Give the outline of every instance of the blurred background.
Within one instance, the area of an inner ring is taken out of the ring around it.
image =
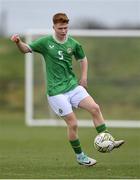
[[[140,178],[139,170],[140,168],[140,154],[139,129],[127,128],[108,129],[116,138],[124,138],[127,143],[119,151],[104,155],[93,149],[93,138],[96,134],[96,130],[92,128],[80,128],[79,132],[82,144],[88,154],[95,157],[100,163],[94,169],[90,168],[81,169],[76,163],[72,152],[68,144],[66,136],[65,128],[56,127],[54,128],[47,127],[43,128],[28,128],[25,124],[25,56],[19,52],[15,44],[10,39],[11,35],[15,33],[19,33],[24,41],[25,39],[25,32],[29,29],[52,29],[52,16],[56,13],[61,12],[65,12],[68,16],[70,20],[70,29],[107,30],[135,30],[140,31],[140,0],[0,0],[0,178],[7,179],[13,178],[17,179],[26,178],[38,179],[43,178],[67,179],[71,178],[92,179],[93,177],[99,179],[105,178],[124,179]],[[109,120],[115,119],[128,120],[136,120],[138,123],[140,119],[140,37],[79,37],[78,34],[75,38],[81,43],[89,60],[88,83],[88,90],[100,106],[102,110],[104,117]],[[33,118],[50,118],[48,106],[45,96],[43,69],[41,56],[35,53],[34,60],[34,109]],[[80,110],[76,110],[77,117],[80,119],[91,119],[90,115],[84,111]],[[80,75],[79,63],[73,61],[74,69],[79,79]]]
[[[47,0],[23,0],[19,1],[15,0],[0,0],[0,29],[1,35],[8,35],[12,33],[24,33],[27,29],[32,28],[52,28],[52,17],[55,13],[59,12],[63,12],[67,13],[70,19],[70,27],[75,29],[76,28],[94,29],[94,28],[98,29],[102,28],[107,29],[140,29],[140,1],[138,0],[79,0]]]
[[[19,1],[15,0],[0,0],[0,93],[0,105],[1,117],[13,114],[22,114],[24,120],[24,101],[25,93],[24,88],[25,76],[24,55],[19,52],[14,44],[10,40],[10,36],[15,33],[20,34],[24,40],[27,29],[50,29],[52,26],[52,16],[58,12],[63,12],[67,13],[70,19],[70,29],[104,29],[108,30],[112,29],[121,30],[119,29],[135,30],[140,30],[140,0],[76,0],[78,1],[72,0],[23,0]],[[107,119],[140,119],[140,113],[139,109],[140,105],[140,83],[139,85],[140,80],[139,67],[140,63],[139,59],[140,55],[140,37],[118,38],[104,38],[102,37],[82,38],[76,37],[82,44],[89,60],[89,90],[97,102],[101,105],[104,114]],[[48,112],[46,109],[47,105],[41,105],[45,96],[41,90],[41,93],[36,92],[35,97],[36,110],[35,113],[40,116],[47,116]],[[76,72],[81,73],[80,72],[76,63],[74,66]],[[44,83],[39,79],[41,85]],[[38,78],[39,73],[35,73]],[[37,95],[42,93],[42,97]],[[80,117],[84,117],[82,113]]]

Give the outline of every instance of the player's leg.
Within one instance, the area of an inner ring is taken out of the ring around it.
[[[65,121],[67,125],[67,135],[69,140],[72,141],[76,139],[78,139],[78,126],[76,117],[74,113],[73,112],[71,113],[66,115],[62,117]]]
[[[99,133],[100,133],[106,130],[106,127],[105,122],[100,109],[99,105],[95,103],[95,102],[91,96],[90,96],[86,90],[86,89],[81,86],[78,86],[73,92],[72,90],[71,96],[71,100],[72,106],[77,107],[79,107],[85,109],[91,113],[93,117],[93,119],[92,117],[95,126],[98,132]]]
[[[93,99],[91,96],[88,96],[86,97],[82,100],[80,102],[78,106],[81,108],[85,109],[86,110],[91,113],[93,121],[94,124],[96,128],[98,133],[100,133],[106,130],[105,120],[104,119],[99,106]]]
[[[71,92],[71,102],[72,106],[77,107],[83,108],[84,109],[90,112],[92,116],[93,122],[95,126],[98,133],[104,132],[108,132],[105,122],[105,121],[102,114],[99,106],[94,100],[88,93],[85,88],[81,87],[83,86],[78,86],[75,90]],[[121,140],[119,141],[115,141],[114,146],[113,148],[117,148],[121,146],[124,142],[125,141]]]
[[[48,100],[50,105],[53,110],[57,115],[62,117],[65,121],[67,125],[67,129],[68,139],[76,155],[78,163],[82,164],[83,165],[90,166],[95,164],[96,162],[96,160],[90,158],[85,155],[82,150],[80,142],[78,136],[78,129],[77,120],[75,114],[73,112],[72,107],[69,101],[68,94],[67,96],[62,94],[54,96],[48,96]]]
[[[96,103],[91,96],[87,96],[87,97],[80,101],[79,105],[77,105],[81,108],[85,109],[89,112],[90,112],[93,118],[93,121],[97,131],[99,133],[103,132],[107,132],[107,128],[105,124],[105,121],[101,112],[99,105],[97,104]],[[114,146],[111,148],[115,149],[113,148],[119,148],[123,143],[124,145],[124,140],[120,140],[118,141],[114,141]]]
[[[63,117],[63,118],[65,121],[67,125],[67,132],[69,141],[76,155],[77,160],[79,164],[87,166],[91,166],[95,164],[96,164],[96,160],[91,158],[84,154],[84,151],[83,153],[82,148],[79,140],[78,133],[78,126],[76,117],[74,113],[73,112],[64,116]]]

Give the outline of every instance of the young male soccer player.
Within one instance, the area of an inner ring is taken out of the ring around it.
[[[67,127],[68,138],[71,145],[76,155],[77,162],[82,165],[89,166],[96,164],[96,160],[89,157],[82,151],[81,145],[79,140],[78,133],[77,120],[74,112],[73,111],[72,107],[79,107],[84,109],[91,113],[93,120],[94,125],[98,133],[107,131],[107,128],[99,106],[94,100],[88,93],[85,88],[87,87],[87,74],[88,64],[86,56],[83,50],[81,45],[74,39],[67,34],[68,30],[68,26],[69,20],[66,14],[62,13],[58,13],[53,16],[53,24],[54,34],[52,35],[45,36],[32,42],[32,43],[28,45],[21,40],[18,34],[12,36],[11,41],[15,42],[20,51],[24,53],[28,53],[37,52],[43,55],[46,64],[47,78],[47,97],[50,105],[54,112],[65,120]],[[72,70],[72,56],[74,56],[77,61],[79,61],[81,68],[81,78],[79,83]],[[124,140],[114,141],[113,149],[118,147],[124,143]]]

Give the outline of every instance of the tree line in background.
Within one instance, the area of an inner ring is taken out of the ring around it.
[[[75,28],[80,29],[119,29],[117,30],[122,29],[140,29],[140,23],[134,23],[134,24],[127,22],[123,22],[125,23],[114,26],[110,26],[104,23],[94,19],[87,19],[85,18],[84,20],[78,19],[77,22],[79,23],[76,23],[70,28],[77,29]],[[8,31],[7,28],[8,27],[7,24],[7,14],[4,10],[0,15],[0,36],[7,36]]]
[[[130,29],[140,29],[140,23],[134,23],[134,24],[127,22],[121,23],[117,25],[113,26],[108,25],[104,23],[94,19],[95,20],[91,19],[85,19],[83,20],[79,19],[77,24],[73,25],[72,29],[73,28],[84,29],[117,29],[119,30],[124,29],[124,30],[128,29],[132,30]]]

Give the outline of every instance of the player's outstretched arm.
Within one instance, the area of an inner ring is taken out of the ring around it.
[[[26,53],[31,52],[31,51],[27,44],[23,42],[18,34],[14,34],[11,38],[11,40],[15,43],[16,43],[17,46],[22,53]]]

